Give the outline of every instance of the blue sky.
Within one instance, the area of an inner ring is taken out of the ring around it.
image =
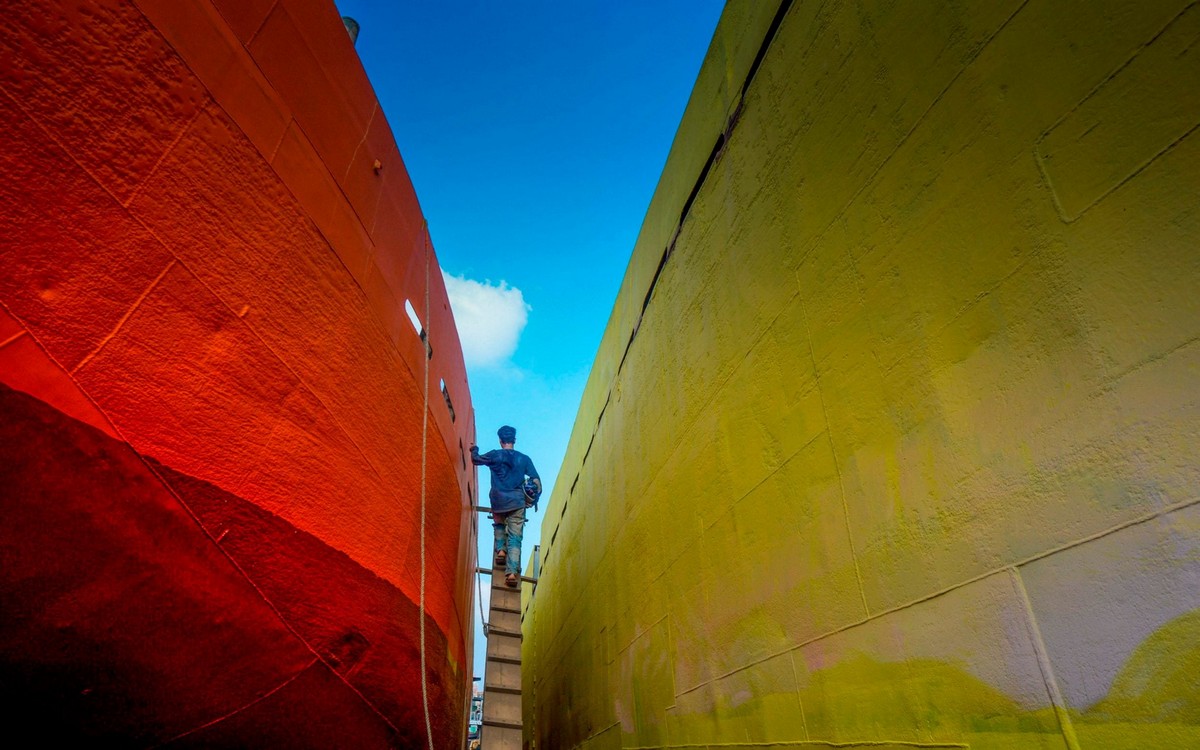
[[[448,286],[464,346],[481,450],[496,448],[495,428],[509,423],[518,429],[517,448],[531,456],[543,478],[547,500],[561,463],[583,388],[642,221],[722,8],[722,0],[678,0],[401,2],[397,0],[336,0],[339,11],[361,23],[357,49],[391,126],[422,205]],[[525,561],[540,539],[541,512],[526,524]],[[475,675],[483,674],[483,637],[476,621]],[[490,554],[490,525],[481,517],[482,560]]]

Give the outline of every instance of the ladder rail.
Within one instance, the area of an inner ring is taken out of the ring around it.
[[[489,750],[521,750],[523,741],[523,714],[521,676],[521,654],[522,634],[519,629],[512,629],[515,617],[520,615],[521,588],[505,586],[505,570],[501,567],[486,568],[478,567],[477,574],[491,573],[491,593],[488,617],[484,630],[487,641],[483,690],[483,718],[480,737],[481,745]],[[493,623],[504,622],[507,617],[509,627],[494,626]],[[522,580],[536,585],[536,580],[523,576]]]

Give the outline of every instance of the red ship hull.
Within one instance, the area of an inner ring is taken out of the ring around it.
[[[474,565],[473,477],[462,453],[475,434],[465,372],[446,295],[417,200],[383,115],[332,3],[309,0],[124,0],[57,0],[8,8],[0,23],[0,442],[0,705],[11,729],[47,744],[102,739],[133,747],[428,747],[461,747],[470,681],[471,575]],[[408,301],[420,320],[420,334],[404,310]]]

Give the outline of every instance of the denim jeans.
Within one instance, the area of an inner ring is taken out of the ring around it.
[[[521,545],[526,509],[521,508],[506,514],[494,514],[493,526],[495,535],[494,555],[502,549],[506,549],[506,574],[510,573],[520,575],[520,563]]]

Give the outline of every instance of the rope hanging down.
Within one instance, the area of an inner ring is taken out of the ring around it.
[[[429,272],[429,244],[427,227],[423,221],[423,227],[425,238],[425,270],[424,319],[425,337],[423,343],[426,349],[422,357],[424,364],[421,464],[420,535],[419,641],[422,696],[426,733],[429,750],[434,750],[429,703],[427,673],[425,625],[426,563],[426,524],[427,440],[429,405],[429,351],[430,343]]]
[[[477,598],[481,620],[482,629],[485,639],[488,635],[488,623],[485,616],[482,605],[482,597],[483,597],[481,581],[481,575],[477,570],[476,574],[477,592],[478,596]],[[478,536],[478,531],[477,533],[476,539]]]

